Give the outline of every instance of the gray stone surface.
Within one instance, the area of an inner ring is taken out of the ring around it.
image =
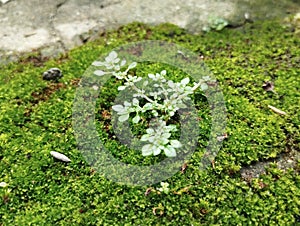
[[[236,25],[243,23],[245,19],[245,12],[252,19],[262,19],[268,17],[281,16],[287,13],[299,10],[299,2],[291,0],[280,0],[282,1],[271,0],[184,0],[99,0],[1,0],[0,5],[0,62],[5,60],[5,56],[31,51],[37,49],[41,49],[44,56],[52,56],[82,44],[81,35],[84,35],[96,33],[135,21],[143,22],[149,24],[157,24],[167,22],[175,24],[193,33],[201,32],[202,28],[207,24],[210,17],[217,17],[225,19],[231,24]]]

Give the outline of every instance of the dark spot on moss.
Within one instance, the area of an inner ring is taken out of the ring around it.
[[[43,56],[39,53],[35,53],[37,54],[29,55],[27,58],[26,56],[20,59],[20,63],[24,64],[29,63],[30,63],[37,67],[41,67],[45,65],[43,64],[49,60],[49,57],[41,57]]]
[[[66,85],[62,83],[51,83],[46,87],[44,88],[40,91],[36,91],[31,94],[33,98],[34,98],[33,103],[37,104],[38,103],[41,101],[45,101],[48,100],[51,95],[58,90],[66,87]]]

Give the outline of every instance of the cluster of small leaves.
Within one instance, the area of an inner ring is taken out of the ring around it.
[[[168,194],[170,192],[169,183],[165,182],[162,182],[160,183],[161,187],[159,188],[157,188],[157,190],[166,194]]]
[[[190,81],[188,77],[183,79],[179,82],[175,82],[171,80],[167,80],[165,77],[167,73],[165,70],[155,74],[148,74],[149,79],[142,82],[141,88],[138,87],[137,83],[142,81],[143,77],[133,76],[128,74],[129,70],[137,66],[136,62],[131,63],[124,71],[120,70],[126,65],[126,60],[121,61],[116,52],[113,51],[106,57],[104,62],[97,61],[93,63],[94,66],[105,67],[107,71],[97,70],[93,73],[98,76],[103,76],[107,74],[111,74],[120,80],[124,80],[124,84],[118,87],[119,92],[128,89],[135,91],[134,92],[132,102],[124,101],[123,105],[119,104],[111,107],[119,115],[118,120],[122,122],[126,121],[130,118],[130,114],[136,114],[131,121],[135,124],[140,123],[143,113],[150,111],[152,115],[158,119],[155,126],[146,130],[147,133],[143,135],[140,140],[148,143],[143,146],[142,151],[142,156],[159,155],[163,150],[167,157],[176,157],[176,149],[182,147],[182,144],[177,140],[170,140],[172,133],[177,131],[176,125],[167,125],[167,121],[181,108],[187,108],[186,102],[192,99],[188,96],[191,94],[200,86],[202,90],[206,90],[209,86],[205,83],[211,80],[209,76],[204,76],[198,83],[194,83],[193,87],[188,85]],[[150,85],[151,82],[151,92],[146,94],[146,87]],[[143,105],[138,99],[144,99],[147,103]]]
[[[216,17],[211,17],[208,19],[208,23],[210,23],[206,26],[204,26],[202,30],[206,32],[210,32],[212,30],[220,31],[225,28],[229,24],[228,21],[222,18]]]

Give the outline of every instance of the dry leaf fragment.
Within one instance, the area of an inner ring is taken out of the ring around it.
[[[269,108],[275,112],[281,115],[286,115],[287,113],[277,108],[270,105],[268,105]]]
[[[154,207],[152,210],[153,214],[156,215],[162,216],[164,213],[164,209],[162,205],[160,203],[158,207]],[[159,211],[157,214],[157,210],[159,210]]]
[[[147,188],[147,189],[144,195],[147,196],[151,193],[152,189],[153,188]]]
[[[66,156],[65,155],[55,151],[51,151],[50,154],[55,158],[64,162],[71,162],[71,160]]]
[[[215,169],[215,161],[213,160],[212,159],[211,164],[213,169]]]
[[[188,193],[190,188],[191,188],[191,185],[188,186],[183,188],[176,192],[175,190],[174,194],[181,195],[183,194],[181,193]]]
[[[227,138],[228,138],[228,137],[227,133],[224,134],[220,136],[217,136],[217,140],[220,142]]]
[[[184,173],[188,166],[187,162],[185,162],[181,167],[181,173]]]

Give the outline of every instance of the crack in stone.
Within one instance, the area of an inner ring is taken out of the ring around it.
[[[68,0],[64,0],[63,2],[57,4],[56,7],[56,13],[58,9],[62,6],[68,2]]]
[[[110,6],[117,5],[122,3],[122,1],[118,0],[114,1],[111,1],[105,2],[100,5],[101,9],[103,9]]]
[[[53,13],[50,15],[49,26],[51,30],[52,35],[56,38],[58,38],[58,39],[57,43],[61,46],[65,53],[66,52],[68,51],[68,49],[65,45],[59,32],[56,28],[55,30],[54,21],[58,13],[59,8],[60,8],[68,2],[70,0],[62,0],[64,1],[57,3]]]
[[[252,180],[252,178],[258,178],[258,177],[266,172],[266,168],[272,163],[275,163],[279,169],[285,171],[289,169],[294,169],[297,167],[297,163],[300,159],[300,153],[296,150],[292,150],[291,152],[279,154],[278,157],[277,157],[263,161],[256,162],[247,166],[243,167],[240,171],[242,177],[246,180]]]

